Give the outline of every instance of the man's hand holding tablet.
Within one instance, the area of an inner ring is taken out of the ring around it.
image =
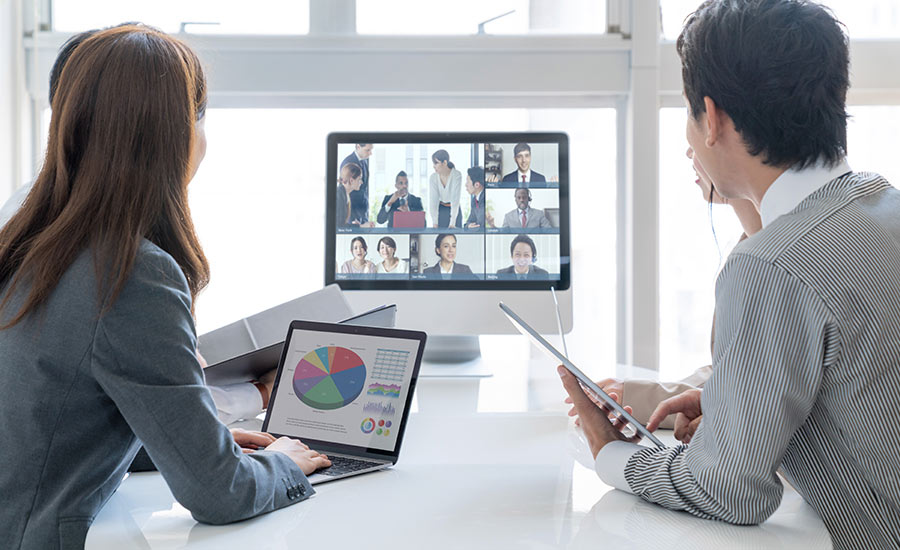
[[[592,455],[595,459],[601,449],[609,442],[618,440],[630,442],[638,442],[641,438],[640,434],[629,438],[621,432],[627,425],[627,421],[623,421],[613,412],[612,408],[604,403],[601,405],[590,398],[575,376],[564,366],[560,365],[557,370],[562,380],[563,385],[569,395],[580,420],[580,424],[588,441]],[[626,406],[625,410],[630,414],[632,408]],[[618,398],[613,393],[609,397]]]

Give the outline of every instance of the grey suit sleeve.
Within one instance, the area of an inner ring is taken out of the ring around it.
[[[378,212],[377,217],[377,223],[382,224],[386,223],[388,221],[390,213],[390,207],[387,207],[387,203],[390,197],[389,196],[384,198],[382,205]]]
[[[195,356],[196,340],[190,308],[191,300],[184,277],[172,258],[157,249],[147,252],[145,247],[136,262],[128,282],[111,308],[98,322],[91,364],[93,375],[145,447],[178,501],[186,507],[197,521],[218,524],[241,520],[304,500],[314,492],[300,469],[284,454],[263,451],[245,455],[235,443],[229,431],[217,418],[215,406],[203,380],[200,366]]]
[[[634,494],[672,509],[685,510],[699,517],[720,519],[735,524],[757,524],[769,517],[779,506],[783,488],[776,472],[796,431],[805,422],[814,405],[826,364],[837,356],[839,338],[831,313],[809,287],[777,266],[743,254],[731,254],[716,286],[716,341],[712,374],[702,393],[703,419],[690,444],[666,449],[641,449],[630,457],[624,475]]]
[[[544,211],[542,209],[540,218],[539,227],[544,228],[548,228],[552,227],[552,226]]]

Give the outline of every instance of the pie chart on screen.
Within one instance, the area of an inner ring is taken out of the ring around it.
[[[306,354],[299,362],[294,372],[293,383],[294,392],[301,401],[312,408],[323,410],[337,409],[346,406],[356,399],[363,390],[367,372],[364,362],[356,353],[349,349],[337,346],[327,346],[318,348]]]

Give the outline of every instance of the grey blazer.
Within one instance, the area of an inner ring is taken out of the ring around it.
[[[196,337],[191,312],[191,298],[184,275],[172,257],[148,241],[142,242],[131,274],[116,302],[102,315],[92,254],[85,250],[67,271],[47,302],[17,325],[0,332],[0,464],[0,540],[6,549],[82,548],[93,518],[119,485],[128,466],[142,442],[175,496],[198,521],[219,524],[244,519],[306,499],[314,492],[300,469],[284,454],[263,451],[244,455],[218,417],[195,355]],[[6,323],[22,304],[28,288],[19,288],[0,320]]]
[[[529,207],[526,211],[526,228],[548,228],[552,225],[549,220],[545,215],[543,210]],[[502,228],[517,228],[522,229],[521,219],[518,213],[518,209],[514,209],[505,215]]]
[[[453,269],[451,275],[454,278],[475,278],[475,277],[471,269],[468,265],[454,262]],[[442,274],[439,261],[431,266],[427,267],[422,270],[422,273],[430,277],[442,277]]]
[[[549,275],[548,271],[547,271],[540,267],[534,265],[530,265],[526,278],[544,278]],[[511,266],[497,270],[496,274],[515,274],[515,266],[511,265]]]

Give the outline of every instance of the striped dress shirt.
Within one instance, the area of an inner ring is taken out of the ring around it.
[[[778,508],[784,490],[776,472],[780,471],[822,518],[836,548],[900,548],[900,268],[900,192],[879,175],[849,172],[829,181],[807,196],[792,210],[772,220],[760,232],[737,245],[729,257],[716,283],[716,330],[712,374],[702,393],[703,419],[690,444],[658,450],[614,441],[598,453],[598,472],[603,477],[601,461],[626,456],[623,476],[629,490],[649,501],[699,516],[739,524],[759,524]]]

